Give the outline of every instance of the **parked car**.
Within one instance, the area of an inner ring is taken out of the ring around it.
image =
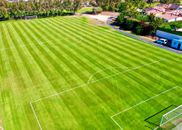
[[[155,43],[162,44],[162,45],[166,45],[168,42],[168,40],[166,39],[161,38],[157,40],[156,39]]]

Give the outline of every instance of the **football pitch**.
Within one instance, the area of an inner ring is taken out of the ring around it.
[[[177,54],[123,35],[116,31],[106,26],[99,26],[92,23],[86,18],[82,17],[56,17],[52,18],[38,19],[26,21],[9,21],[0,23],[0,129],[9,130],[66,130],[103,129],[112,130],[116,129],[133,130],[149,130],[158,126],[163,114],[182,104],[182,55]]]

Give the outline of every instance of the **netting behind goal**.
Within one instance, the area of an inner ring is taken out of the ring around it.
[[[174,109],[163,115],[160,123],[159,129],[164,130],[182,130],[182,105],[179,106]]]

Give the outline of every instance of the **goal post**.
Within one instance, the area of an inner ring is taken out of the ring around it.
[[[160,130],[182,130],[182,105],[179,106],[163,115],[161,119],[160,124],[158,128]]]

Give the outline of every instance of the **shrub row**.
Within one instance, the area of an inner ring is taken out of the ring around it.
[[[117,22],[120,27],[125,30],[130,30],[134,33],[140,35],[147,35],[152,34],[153,28],[149,23],[140,21],[136,19],[125,17],[120,17],[120,15],[117,19]]]
[[[54,1],[56,0],[50,1],[51,0],[35,1],[29,0],[27,1],[19,0],[16,2],[8,2],[8,0],[4,0],[2,1],[0,0],[0,20],[17,19],[21,19],[27,16],[46,17],[54,16],[67,15],[73,14],[80,8],[81,2],[81,1],[75,0],[69,1],[71,0],[60,0]]]

